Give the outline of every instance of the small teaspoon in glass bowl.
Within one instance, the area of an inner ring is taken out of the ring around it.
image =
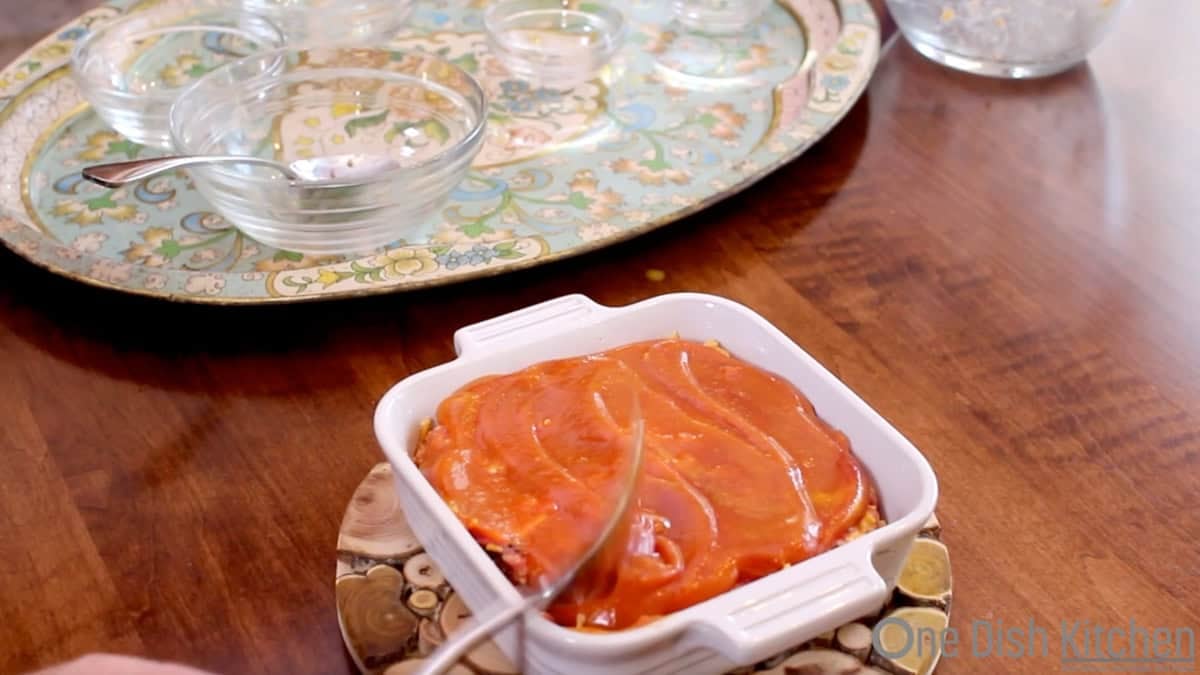
[[[116,188],[162,173],[190,166],[209,164],[238,164],[264,166],[278,171],[295,186],[343,186],[356,184],[401,167],[399,163],[389,157],[373,155],[345,154],[300,159],[287,163],[252,156],[222,155],[171,156],[102,164],[89,166],[81,170],[84,178],[105,187]]]

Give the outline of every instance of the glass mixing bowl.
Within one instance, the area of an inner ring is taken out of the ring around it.
[[[141,10],[98,27],[78,42],[71,57],[72,75],[80,91],[101,119],[123,136],[139,144],[166,149],[171,149],[168,117],[171,106],[184,88],[218,67],[261,50],[277,49],[283,45],[285,39],[272,23],[261,17],[228,9],[217,3],[198,0],[187,3],[169,3],[147,10]]]
[[[213,165],[190,168],[198,189],[230,223],[263,244],[305,253],[328,254],[367,251],[407,237],[437,215],[483,145],[486,120],[484,91],[473,77],[453,64],[430,54],[372,48],[313,47],[266,52],[238,61],[201,79],[181,95],[171,113],[171,136],[180,154],[250,155],[285,162],[333,155],[356,155],[391,158],[399,167],[341,185],[294,185],[274,169],[249,165]]]
[[[489,48],[513,75],[539,86],[555,89],[567,89],[592,78],[608,63],[623,44],[627,32],[624,17],[620,10],[605,3],[592,0],[500,0],[489,5],[483,17]]]
[[[1090,51],[1100,43],[1114,23],[1125,0],[948,0],[941,2],[926,0],[888,0],[889,10],[908,41],[922,54],[935,61],[956,69],[988,76],[1018,78],[1047,76],[1063,71],[1085,60]]]

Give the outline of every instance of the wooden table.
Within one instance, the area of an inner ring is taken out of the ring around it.
[[[969,652],[943,662],[942,673],[1059,671],[1059,621],[1200,629],[1200,287],[1195,260],[1200,247],[1200,126],[1196,122],[1200,3],[1135,2],[1086,67],[1046,81],[1004,82],[963,76],[927,62],[901,41],[886,53],[868,93],[844,122],[810,153],[742,195],[674,226],[606,251],[523,273],[433,291],[337,303],[263,308],[209,308],[154,302],[96,290],[43,273],[10,253],[0,259],[0,672],[20,671],[97,649],[144,654],[228,672],[349,672],[333,610],[333,544],[345,501],[379,454],[371,429],[373,404],[399,378],[452,358],[451,334],[458,326],[575,290],[615,305],[678,289],[718,293],[753,306],[824,363],[925,451],[941,480],[940,512],[956,575],[953,623],[965,640],[977,621],[1049,628],[1048,658],[971,658]],[[5,13],[0,39],[2,61],[91,4],[93,0],[42,0]],[[665,270],[665,281],[648,281],[647,269]]]

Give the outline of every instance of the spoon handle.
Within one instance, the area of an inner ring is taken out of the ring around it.
[[[138,181],[157,174],[193,165],[216,163],[235,163],[265,166],[275,169],[291,180],[295,180],[297,176],[287,167],[275,161],[251,156],[171,156],[93,165],[83,169],[82,174],[84,178],[105,187],[114,188]]]

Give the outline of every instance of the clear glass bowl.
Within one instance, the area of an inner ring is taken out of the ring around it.
[[[677,21],[687,29],[698,32],[720,35],[740,33],[762,16],[770,4],[772,0],[671,0],[671,7]]]
[[[284,43],[283,36],[272,23],[261,17],[229,10],[212,3],[194,2],[181,5],[177,3],[137,12],[97,28],[78,43],[71,57],[72,74],[79,89],[101,119],[124,137],[144,145],[171,150],[168,115],[171,107],[182,90],[205,74],[227,63],[259,51],[280,48]]]
[[[231,0],[239,3],[244,10],[267,17],[279,26],[290,44],[310,46],[323,45],[368,45],[385,43],[397,34],[405,24],[413,8],[414,0]]]
[[[624,42],[627,27],[622,12],[614,7],[594,0],[500,0],[489,5],[484,15],[484,25],[490,50],[513,75],[541,87],[565,89],[593,78],[612,58]]]
[[[889,10],[906,38],[915,49],[930,59],[956,69],[988,76],[1018,78],[1047,76],[1063,71],[1085,60],[1089,52],[1100,43],[1115,21],[1125,0],[947,0],[940,2],[925,0],[888,0]]]
[[[294,186],[273,169],[247,165],[213,165],[189,168],[199,190],[232,225],[264,244],[304,253],[329,254],[370,250],[410,236],[436,216],[482,146],[486,121],[484,93],[477,81],[456,65],[426,53],[367,48],[318,47],[264,52],[229,65],[201,79],[181,95],[171,113],[171,135],[180,153],[250,155],[286,162],[323,156],[354,154],[394,159],[400,167],[345,186]]]

